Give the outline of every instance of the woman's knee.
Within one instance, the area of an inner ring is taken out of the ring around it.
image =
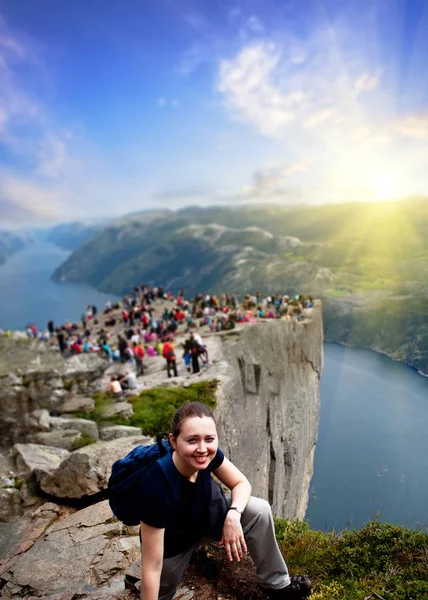
[[[254,497],[250,497],[249,501],[246,508],[245,508],[243,517],[247,519],[252,519],[257,516],[258,520],[269,521],[272,517],[272,513],[270,504],[265,500],[261,498]]]

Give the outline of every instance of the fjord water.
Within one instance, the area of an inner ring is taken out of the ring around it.
[[[366,349],[345,347],[327,342],[324,346],[324,370],[321,383],[321,410],[319,436],[315,454],[314,472],[306,518],[314,529],[338,529],[359,527],[365,522],[378,518],[383,521],[428,530],[428,380],[403,364],[397,363],[385,356]]]
[[[380,514],[382,520],[417,528],[428,525],[428,380],[406,366],[392,361],[387,357],[365,349],[347,348],[334,344],[324,344],[325,365],[321,383],[321,412],[319,436],[315,457],[315,470],[312,482],[307,518],[315,529],[357,527]],[[68,319],[77,321],[88,304],[95,304],[100,310],[108,299],[115,300],[114,296],[101,293],[86,284],[52,282],[49,276],[70,254],[47,242],[38,242],[32,246],[16,254],[0,267],[0,328],[23,329],[28,322],[34,322],[43,329],[51,317],[58,325]]]
[[[55,269],[66,260],[71,253],[49,243],[40,241],[15,254],[4,264],[0,266],[0,328],[19,329],[23,331],[28,323],[35,323],[39,329],[45,329],[48,321],[52,319],[57,326],[68,320],[75,321],[79,320],[81,314],[89,304],[96,305],[99,310],[103,309],[107,300],[116,300],[115,296],[98,292],[94,287],[84,284],[71,282],[61,283],[53,281],[50,278]]]

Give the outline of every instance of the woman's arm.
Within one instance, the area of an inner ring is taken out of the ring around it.
[[[213,472],[219,480],[231,490],[231,506],[238,508],[239,511],[243,512],[249,500],[251,492],[251,485],[245,476],[225,457],[222,465]],[[229,510],[226,517],[223,528],[222,543],[224,544],[227,556],[230,561],[235,560],[239,562],[243,555],[247,550],[242,528],[240,523],[241,515],[237,510]]]
[[[163,562],[164,538],[165,529],[156,528],[145,524],[141,521],[142,555],[142,573],[141,600],[158,600],[161,574]]]

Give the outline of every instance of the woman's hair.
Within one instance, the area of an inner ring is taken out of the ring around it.
[[[215,421],[213,413],[210,408],[206,405],[202,403],[198,402],[190,402],[182,405],[176,412],[170,426],[170,430],[174,438],[178,437],[180,433],[181,426],[184,421],[190,418],[197,417],[201,418],[206,417],[212,418]]]

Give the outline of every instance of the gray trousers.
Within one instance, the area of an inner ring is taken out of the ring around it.
[[[267,588],[278,589],[286,587],[290,582],[287,566],[281,554],[276,541],[271,508],[268,502],[259,498],[251,497],[246,508],[242,514],[241,521],[245,539],[248,549],[256,568],[256,573],[260,584]],[[175,594],[177,586],[190,560],[193,548],[176,556],[168,558],[164,558],[160,584],[159,600],[172,600]]]

